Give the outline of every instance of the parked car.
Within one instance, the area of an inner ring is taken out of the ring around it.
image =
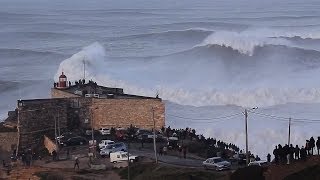
[[[239,164],[237,165],[246,165],[246,154],[240,153],[239,154],[235,154],[234,157],[235,161]]]
[[[99,131],[101,135],[110,135],[110,129],[108,128],[100,128]]]
[[[179,142],[178,138],[169,137],[167,141],[167,145],[169,149],[177,149],[179,147],[179,143],[177,142]]]
[[[61,135],[56,137],[57,141],[60,143],[62,141],[66,140],[71,137],[76,135],[72,132],[67,132],[62,134]]]
[[[127,131],[126,130],[118,129],[116,131],[116,136],[117,140],[122,141],[120,140],[125,140],[126,138]]]
[[[202,164],[205,169],[213,169],[219,171],[223,170],[230,169],[231,165],[231,163],[222,159],[223,158],[217,157],[212,157],[214,158],[210,158],[204,161],[203,162]]]
[[[109,145],[104,148],[100,150],[100,155],[104,157],[105,156],[110,156],[110,153],[121,151],[127,151],[127,149],[126,145],[122,142],[118,143],[116,143]]]
[[[152,134],[154,133],[150,130],[142,129],[138,129],[136,132],[136,134],[137,136],[143,134]]]
[[[91,136],[92,134],[92,130],[91,129],[87,129],[86,131],[85,129],[85,135],[87,136]],[[96,136],[100,135],[100,131],[94,130],[93,129],[94,135],[95,136]]]
[[[153,133],[149,132],[151,133],[143,133],[138,135],[137,138],[137,139],[141,141],[142,140],[145,142],[152,142],[153,140]],[[157,135],[156,136],[157,138]]]
[[[86,138],[79,136],[75,136],[77,137],[72,137],[70,138],[65,141],[60,142],[61,145],[66,146],[82,145],[87,144],[87,142],[88,142]]]
[[[268,162],[266,161],[261,160],[259,161],[254,161],[249,163],[248,166],[264,166],[262,167],[268,166]]]
[[[119,151],[120,152],[116,152],[110,153],[110,162],[115,163],[123,161],[128,161],[128,154],[127,152]],[[130,154],[129,155],[129,161],[132,162],[136,161],[138,160],[138,156],[134,156]]]
[[[99,144],[99,148],[102,149],[109,145],[116,143],[115,142],[111,140],[101,140],[101,142]]]

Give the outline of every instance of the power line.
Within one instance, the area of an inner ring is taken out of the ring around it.
[[[314,119],[300,118],[294,118],[295,120],[300,121],[307,121],[320,122],[320,119]]]
[[[278,116],[274,115],[261,113],[255,112],[250,112],[259,116],[261,116],[271,118],[275,120],[282,121],[287,121],[290,119],[287,117]],[[299,118],[292,118],[292,121],[295,122],[313,123],[320,123],[320,120],[316,119]]]
[[[257,115],[264,116],[276,119],[283,119],[287,120],[290,118],[286,117],[276,116],[274,115],[261,113],[255,112],[250,112]]]
[[[221,122],[216,120],[220,120],[222,121],[225,119],[227,119],[238,116],[238,115],[242,115],[242,113],[235,113],[237,114],[233,114],[219,117],[205,118],[195,118],[187,117],[179,115],[167,114],[166,115],[173,117],[174,117],[187,120],[194,120],[198,122],[199,123],[208,123]],[[280,121],[283,122],[287,122],[289,121],[289,117],[286,117],[269,114],[253,111],[247,111],[261,117],[270,118],[270,120]],[[292,122],[303,123],[320,123],[320,120],[316,119],[298,118],[291,118]]]
[[[181,116],[177,115],[169,114],[166,115],[170,116],[183,119],[196,120],[203,120],[208,121],[213,120],[226,119],[234,117],[243,114],[241,113],[237,113],[235,114],[224,116],[212,118],[193,118]]]

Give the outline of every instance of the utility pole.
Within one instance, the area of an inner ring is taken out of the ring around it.
[[[90,109],[91,119],[91,127],[92,141],[92,147],[94,158],[95,156],[95,150],[94,135],[94,131],[93,124],[94,126],[93,120],[93,116],[92,109]]]
[[[56,145],[58,145],[57,134],[57,117],[55,117],[55,122],[54,120],[55,125],[54,123],[55,131],[55,139]]]
[[[20,101],[21,101],[20,99],[18,103],[18,107],[17,110],[18,108],[17,122],[18,120],[17,125],[17,131],[18,135],[17,139],[16,154],[15,154],[17,158],[18,154],[20,141]]]
[[[128,145],[127,152],[127,156],[128,160],[127,158],[128,162],[128,167],[127,165],[128,169],[128,180],[130,180],[130,165],[129,152],[130,141],[130,137],[128,135]]]
[[[83,61],[84,65],[84,71],[83,69],[84,76],[84,80],[85,78],[85,56]]]
[[[155,160],[157,164],[158,162],[157,156],[156,145],[156,140],[155,125],[154,113],[154,109],[152,106],[152,112],[153,126],[153,138],[154,150]]]
[[[57,124],[58,128],[58,135],[59,139],[61,135],[60,132],[60,121],[59,117],[60,119],[59,114],[59,110],[58,113],[58,120]]]
[[[248,122],[247,123],[248,115],[247,110],[246,108],[244,112],[245,118],[245,127],[246,141],[246,165],[250,164],[249,163],[249,159],[248,144],[248,126],[247,128],[248,124],[247,126]]]
[[[291,117],[289,118],[288,131],[288,147],[290,145],[290,141],[291,131]]]

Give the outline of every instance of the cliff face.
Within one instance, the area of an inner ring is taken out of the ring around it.
[[[12,152],[13,149],[15,149],[17,142],[17,132],[0,132],[0,151]]]

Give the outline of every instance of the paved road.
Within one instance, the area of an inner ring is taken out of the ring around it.
[[[204,160],[193,159],[187,158],[187,159],[176,157],[178,156],[167,155],[159,156],[159,155],[157,156],[159,161],[164,163],[176,165],[180,166],[193,167],[197,168],[202,167],[202,161]],[[138,155],[139,156],[144,156],[153,159],[155,159],[154,154],[154,152],[149,150],[130,150],[130,154]]]
[[[167,155],[159,156],[157,153],[158,157],[158,160],[163,163],[180,166],[187,167],[199,168],[202,167],[202,163],[203,159],[200,159],[188,158],[188,153],[187,155],[187,159],[176,157],[178,156]],[[134,149],[130,149],[130,154],[147,157],[151,159],[155,159],[153,150],[149,149],[140,149],[142,150]],[[76,155],[77,157],[87,156],[88,151],[88,147],[86,146],[77,146],[75,149],[71,150],[70,151],[70,156],[71,158]],[[66,154],[66,148],[63,148],[60,153],[60,158],[63,159],[65,158]]]

